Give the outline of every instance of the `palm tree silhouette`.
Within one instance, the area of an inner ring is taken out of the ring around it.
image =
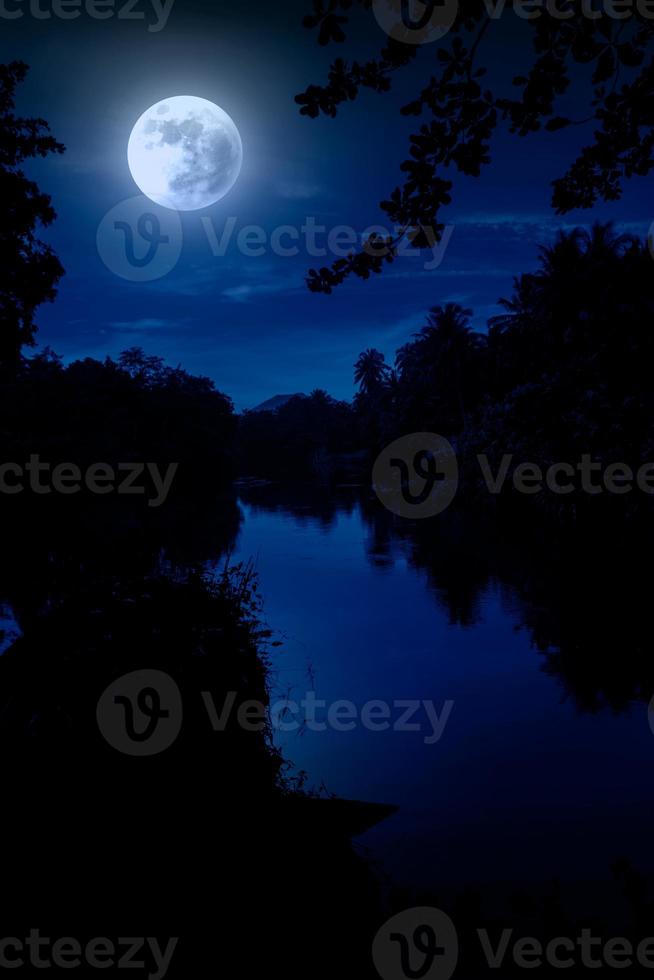
[[[472,311],[454,303],[449,303],[444,306],[438,305],[431,308],[425,326],[415,335],[416,339],[399,350],[396,359],[402,385],[408,392],[409,399],[428,405],[434,422],[439,418],[460,428],[466,424],[468,396],[472,396],[472,380],[480,354],[484,346],[484,338],[469,327]],[[451,405],[457,406],[457,418],[451,418]]]
[[[388,377],[389,369],[385,362],[385,355],[372,347],[361,353],[355,365],[355,381],[360,387],[361,394],[372,395],[377,393],[384,388]]]

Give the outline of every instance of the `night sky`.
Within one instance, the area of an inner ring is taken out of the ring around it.
[[[26,4],[24,18],[1,22],[1,60],[23,59],[32,69],[18,96],[19,112],[46,118],[67,154],[28,165],[28,171],[52,197],[59,218],[47,234],[67,270],[55,305],[43,307],[38,316],[40,345],[49,345],[67,360],[88,356],[103,358],[135,345],[198,374],[209,375],[243,410],[273,395],[324,388],[339,398],[353,395],[352,366],[360,350],[374,345],[389,357],[421,326],[428,307],[453,300],[473,308],[478,329],[498,310],[497,299],[510,293],[513,275],[535,268],[539,244],[550,241],[558,228],[610,219],[626,230],[645,234],[654,216],[651,179],[632,180],[620,202],[558,218],[549,210],[550,181],[563,173],[589,134],[588,125],[522,140],[501,132],[493,143],[493,163],[478,180],[455,178],[455,201],[441,216],[454,229],[440,267],[428,272],[431,254],[401,258],[381,276],[366,283],[351,279],[331,296],[311,295],[303,281],[307,268],[328,264],[328,259],[307,255],[303,237],[296,257],[240,254],[235,241],[243,227],[257,224],[270,235],[279,225],[351,226],[359,232],[385,221],[377,205],[400,181],[399,167],[417,120],[400,118],[397,108],[414,96],[439,45],[425,45],[415,65],[397,77],[390,97],[367,93],[332,120],[301,118],[293,97],[311,83],[323,83],[330,60],[337,55],[360,58],[377,53],[386,38],[371,14],[360,11],[346,46],[318,47],[315,36],[300,25],[310,0],[284,0],[282,13],[271,2],[202,4],[177,0],[163,30],[147,30],[156,20],[150,0],[140,0],[134,10],[146,12],[146,20],[34,19]],[[145,109],[162,99],[181,94],[200,96],[220,105],[237,122],[246,153],[241,177],[228,196],[208,210],[182,214],[183,250],[174,271],[151,283],[135,283],[116,276],[103,264],[96,246],[97,229],[108,210],[139,193],[128,170],[126,150],[132,126]],[[529,27],[507,12],[479,59],[508,82],[529,64]],[[207,217],[219,239],[231,218],[234,235],[224,256],[213,256],[207,235]],[[560,114],[586,115],[583,105],[576,101]],[[19,0],[5,5],[20,10]]]

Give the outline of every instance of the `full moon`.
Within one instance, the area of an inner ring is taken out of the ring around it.
[[[144,112],[133,128],[128,145],[128,164],[134,180],[142,192],[155,203],[176,211],[193,211],[213,205],[228,193],[238,178],[243,163],[243,150],[239,131],[230,116],[222,108],[207,100],[192,96],[180,96],[160,101]]]

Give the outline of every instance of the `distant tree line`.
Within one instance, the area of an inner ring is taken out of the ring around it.
[[[512,297],[500,301],[505,312],[490,319],[486,333],[472,328],[472,311],[454,303],[433,306],[424,325],[397,352],[392,365],[378,349],[367,349],[356,360],[354,375],[358,390],[352,405],[332,400],[323,392],[293,399],[275,413],[248,413],[240,428],[241,468],[248,472],[309,474],[316,471],[315,461],[329,457],[338,473],[339,455],[363,460],[360,478],[369,473],[369,460],[393,440],[410,432],[432,431],[450,438],[464,460],[484,452],[496,466],[504,454],[546,466],[589,454],[602,463],[622,462],[635,465],[654,459],[654,309],[653,262],[647,242],[630,235],[619,235],[610,224],[597,224],[590,230],[561,231],[553,244],[541,247],[538,270],[515,277]]]
[[[471,329],[471,311],[453,303],[432,307],[424,327],[398,351],[392,368],[375,349],[361,353],[354,370],[359,389],[354,403],[367,444],[376,449],[401,434],[425,429],[452,437],[461,448],[494,454],[514,453],[545,464],[591,453],[607,461],[635,462],[654,458],[654,307],[653,264],[647,243],[627,235],[617,235],[611,226],[597,224],[590,230],[561,231],[553,245],[541,247],[539,269],[515,278],[512,297],[501,301],[505,312],[491,319],[486,334]]]
[[[337,455],[351,453],[361,448],[362,441],[357,429],[357,414],[352,404],[336,400],[322,390],[316,390],[310,396],[295,395],[274,411],[248,411],[240,418],[238,443],[239,449],[239,468],[241,473],[254,476],[295,477],[302,475],[306,478],[324,477],[329,480],[334,474],[334,462]]]
[[[112,465],[135,462],[179,463],[174,490],[195,496],[209,495],[228,485],[234,473],[236,421],[231,400],[217,390],[211,379],[192,376],[180,368],[167,367],[161,358],[146,355],[134,347],[122,353],[116,361],[108,357],[103,362],[89,358],[66,365],[49,348],[28,360],[23,359],[18,370],[0,386],[0,429],[4,461],[25,462],[33,453],[55,463],[70,462],[84,468],[100,462]]]

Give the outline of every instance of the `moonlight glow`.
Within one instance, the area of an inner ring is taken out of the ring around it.
[[[197,210],[214,204],[227,194],[238,178],[243,160],[242,142],[237,128],[230,116],[218,106],[204,99],[191,96],[180,96],[161,101],[147,110],[136,123],[130,137],[128,148],[128,163],[134,180],[143,193],[157,204],[179,211]]]

